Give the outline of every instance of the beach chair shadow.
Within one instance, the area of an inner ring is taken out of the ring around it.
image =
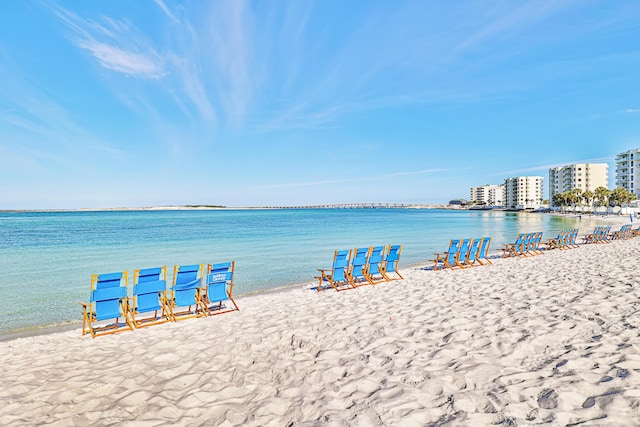
[[[166,266],[154,268],[134,270],[133,296],[130,311],[133,322],[136,328],[140,328],[166,322],[171,320],[169,308],[166,305],[167,298],[166,277]]]
[[[350,250],[336,250],[334,253],[334,257],[331,270],[318,269],[320,276],[315,276],[319,281],[317,290],[320,291],[326,289],[325,284],[329,285],[337,291],[341,291],[355,288],[348,279],[348,272],[352,251]]]
[[[401,280],[405,278],[399,273],[399,262],[403,247],[402,245],[388,245],[387,253],[384,255],[382,263],[380,265],[380,272],[384,278],[388,281],[397,280]]]
[[[133,325],[129,317],[128,294],[128,276],[127,272],[118,272],[120,273],[92,274],[90,301],[89,303],[80,303],[83,309],[83,321],[82,336],[89,332],[92,337],[116,333],[124,329],[133,330]],[[124,317],[124,322],[120,323],[120,317]]]
[[[207,309],[207,313],[210,315],[225,313],[240,310],[233,297],[233,281],[235,261],[213,264],[208,264],[207,269],[207,274],[203,297],[203,301]],[[229,302],[229,307],[225,304]]]
[[[199,264],[194,265],[174,266],[174,272],[173,285],[169,291],[165,303],[166,306],[169,310],[169,315],[173,321],[182,320],[195,317],[206,316],[207,310],[202,298],[202,291],[201,286],[202,282],[201,273],[203,269],[203,265]]]

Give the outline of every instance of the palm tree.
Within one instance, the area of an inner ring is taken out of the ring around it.
[[[554,206],[559,206],[564,212],[564,208],[572,203],[572,196],[570,192],[564,192],[562,193],[557,193],[553,195],[552,199]]]
[[[582,196],[585,200],[585,201],[589,207],[590,205],[591,210],[593,210],[594,193],[588,189],[583,192]]]
[[[575,209],[576,205],[580,205],[583,199],[582,192],[582,190],[578,188],[575,188],[570,191],[570,195],[574,210],[575,212]]]
[[[594,192],[594,195],[597,200],[597,205],[598,207],[602,206],[606,206],[606,203],[610,195],[610,190],[605,187],[600,187],[596,188]]]
[[[631,193],[626,188],[619,187],[610,192],[609,201],[610,206],[618,206],[622,207],[623,204],[627,204],[636,198],[635,194]]]

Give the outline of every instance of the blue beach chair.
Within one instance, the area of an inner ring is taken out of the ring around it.
[[[535,233],[533,239],[532,238],[531,251],[535,254],[543,254],[545,253],[541,251],[540,245],[542,241],[543,232],[539,232]]]
[[[233,280],[235,261],[213,264],[208,264],[207,269],[207,274],[203,298],[204,303],[207,309],[208,315],[218,314],[240,310],[232,296],[233,288]],[[223,304],[228,301],[234,306],[232,307],[227,307]]]
[[[476,263],[481,264],[478,259],[479,250],[479,246],[482,240],[481,238],[479,239],[472,239],[472,242],[467,253],[465,265],[470,267],[475,266]]]
[[[130,309],[131,314],[134,325],[138,328],[166,322],[170,320],[169,311],[167,304],[166,271],[166,266],[154,268],[134,270],[133,293],[132,303]]]
[[[460,245],[460,248],[454,262],[456,264],[452,268],[458,267],[461,268],[466,268],[468,262],[469,250],[472,243],[472,239],[468,238],[467,239],[463,239]]]
[[[447,268],[453,268],[460,253],[460,249],[461,239],[451,239],[450,242],[449,248],[446,252],[442,253],[433,253],[437,257],[431,262],[434,262],[434,270],[442,269]]]
[[[522,256],[524,248],[524,240],[527,235],[524,233],[520,233],[516,239],[515,243],[511,244],[505,244],[503,249],[502,258],[505,258],[515,256]]]
[[[126,328],[133,331],[133,326],[129,317],[128,294],[128,276],[127,272],[118,272],[120,273],[92,274],[90,301],[89,303],[80,303],[83,308],[83,324],[82,335],[90,332],[93,339],[97,336],[110,334],[118,332]],[[120,323],[120,317],[124,317],[124,323]],[[115,320],[115,323],[108,322]]]
[[[384,255],[382,263],[380,265],[380,272],[384,277],[387,281],[396,280],[401,280],[405,278],[399,273],[399,262],[403,247],[402,245],[388,245],[387,253]]]
[[[385,248],[384,246],[374,246],[368,249],[370,252],[367,265],[365,268],[365,275],[367,280],[372,284],[379,283],[386,280],[380,271],[380,267],[383,261],[383,257]]]
[[[173,321],[181,320],[194,317],[206,316],[207,310],[201,295],[202,290],[201,287],[201,273],[203,269],[203,264],[193,264],[195,265],[174,266],[174,276],[173,285],[169,291],[166,303],[170,316]],[[178,308],[183,308],[183,311],[177,311]]]
[[[631,224],[626,224],[622,226],[621,227],[619,231],[615,231],[610,234],[609,235],[610,240],[616,240],[625,239],[629,238],[631,230]]]
[[[523,241],[522,244],[520,251],[517,251],[516,255],[523,257],[532,256],[534,255],[531,250],[532,243],[535,235],[535,233],[526,233]]]
[[[565,247],[568,249],[573,248],[577,248],[579,247],[576,242],[576,240],[578,233],[578,229],[570,229],[572,230],[567,230],[565,241]]]
[[[545,250],[547,251],[553,249],[564,249],[565,235],[566,235],[564,231],[565,230],[561,230],[557,236],[556,238],[549,239],[546,244],[545,246]]]
[[[338,250],[334,252],[334,258],[331,270],[318,269],[320,276],[315,276],[318,280],[319,278],[318,291],[325,289],[324,284],[327,283],[337,291],[341,291],[354,288],[348,278],[348,272],[352,250]]]
[[[488,256],[489,249],[491,241],[491,237],[483,237],[479,247],[477,258],[478,263],[482,265],[493,264],[489,259]]]
[[[370,248],[355,248],[353,254],[348,274],[348,278],[353,287],[370,284],[367,278],[366,271],[369,262]]]

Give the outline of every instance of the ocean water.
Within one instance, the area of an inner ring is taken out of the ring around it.
[[[296,284],[313,283],[318,268],[330,268],[334,250],[375,245],[404,244],[400,267],[424,263],[433,258],[433,253],[445,251],[451,238],[491,236],[494,251],[513,241],[519,232],[544,231],[544,238],[554,237],[560,229],[573,227],[594,228],[587,221],[541,214],[520,214],[508,212],[405,209],[285,209],[281,210],[223,210],[52,212],[0,212],[0,334],[77,322],[82,320],[80,301],[88,301],[91,274],[129,271],[131,284],[134,269],[166,265],[170,277],[174,265],[236,261],[235,295]]]

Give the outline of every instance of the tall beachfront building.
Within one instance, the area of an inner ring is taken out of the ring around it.
[[[489,206],[504,206],[504,185],[494,185],[486,184],[481,186],[475,187],[471,187],[470,192],[470,200],[475,202],[479,204],[483,204]]]
[[[507,178],[504,183],[505,193],[505,207],[511,209],[535,209],[541,207],[543,200],[543,176],[521,176],[519,177]]]
[[[616,187],[622,187],[635,194],[640,200],[640,148],[636,148],[623,153],[618,154],[616,157]]]
[[[584,163],[580,164],[573,164],[549,169],[549,200],[551,200],[555,194],[573,190],[577,188],[583,191],[588,190],[592,192],[599,187],[603,187],[608,188],[608,164],[604,163]]]

